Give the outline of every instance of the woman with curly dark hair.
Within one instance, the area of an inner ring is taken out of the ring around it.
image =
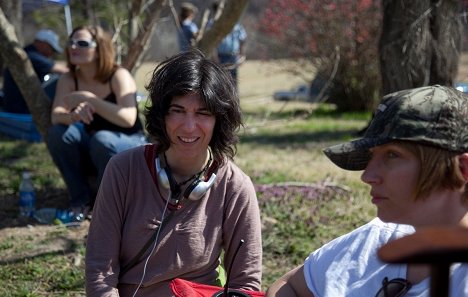
[[[86,265],[86,283],[88,296],[134,296],[138,291],[138,296],[172,296],[169,284],[173,279],[178,278],[209,285],[218,285],[218,266],[231,267],[230,278],[231,289],[259,290],[261,286],[262,255],[260,215],[255,190],[249,177],[233,163],[238,138],[237,133],[242,124],[242,117],[237,93],[228,73],[196,49],[172,57],[160,64],[155,70],[147,87],[150,100],[146,109],[146,128],[155,143],[126,151],[111,159],[104,175],[94,210],[87,244]],[[235,256],[240,241],[244,243]]]

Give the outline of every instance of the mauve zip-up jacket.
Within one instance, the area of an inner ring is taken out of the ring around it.
[[[250,178],[230,160],[217,170],[217,177],[213,185],[199,201],[183,201],[184,206],[175,213],[165,224],[160,232],[156,248],[148,261],[142,287],[138,290],[137,297],[154,296],[160,297],[173,296],[168,285],[173,278],[180,278],[206,284],[214,285],[218,274],[216,270],[220,262],[221,252],[225,250],[223,264],[226,270],[232,265],[230,280],[230,288],[253,290],[261,290],[262,250],[260,214],[255,190]],[[96,200],[86,246],[86,292],[89,297],[100,296],[132,296],[143,275],[146,257],[119,279],[119,271],[138,253],[155,231],[154,228],[161,220],[168,191],[155,185],[144,156],[144,145],[118,154],[111,158],[105,171]],[[234,260],[234,253],[242,238],[245,241]]]

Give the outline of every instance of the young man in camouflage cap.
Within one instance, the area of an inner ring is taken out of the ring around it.
[[[424,227],[451,226],[468,227],[468,96],[452,88],[437,85],[401,91],[385,96],[378,107],[370,126],[362,139],[330,147],[323,150],[333,163],[346,170],[364,170],[361,177],[362,181],[369,185],[372,202],[377,208],[377,218],[353,231],[330,242],[309,255],[304,264],[290,271],[272,285],[266,296],[313,296],[317,297],[366,296],[429,296],[430,268],[423,265],[390,264],[380,261],[376,254],[379,248],[390,241],[410,234]],[[457,263],[451,266],[450,288],[452,297],[468,297],[468,264]]]

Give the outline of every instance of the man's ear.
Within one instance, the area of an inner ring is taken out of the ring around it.
[[[464,153],[460,155],[459,156],[459,162],[460,170],[462,174],[466,181],[468,181],[468,153]]]

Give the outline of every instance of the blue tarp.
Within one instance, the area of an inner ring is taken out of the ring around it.
[[[42,8],[49,6],[64,6],[68,5],[69,0],[23,0],[22,5],[23,13],[28,13],[36,10]]]
[[[31,142],[40,142],[42,138],[37,130],[35,125],[30,114],[17,114],[0,111],[0,134],[4,134],[16,139],[25,140]]]
[[[47,0],[47,2],[50,2],[59,4],[66,5],[68,4],[68,0]]]

